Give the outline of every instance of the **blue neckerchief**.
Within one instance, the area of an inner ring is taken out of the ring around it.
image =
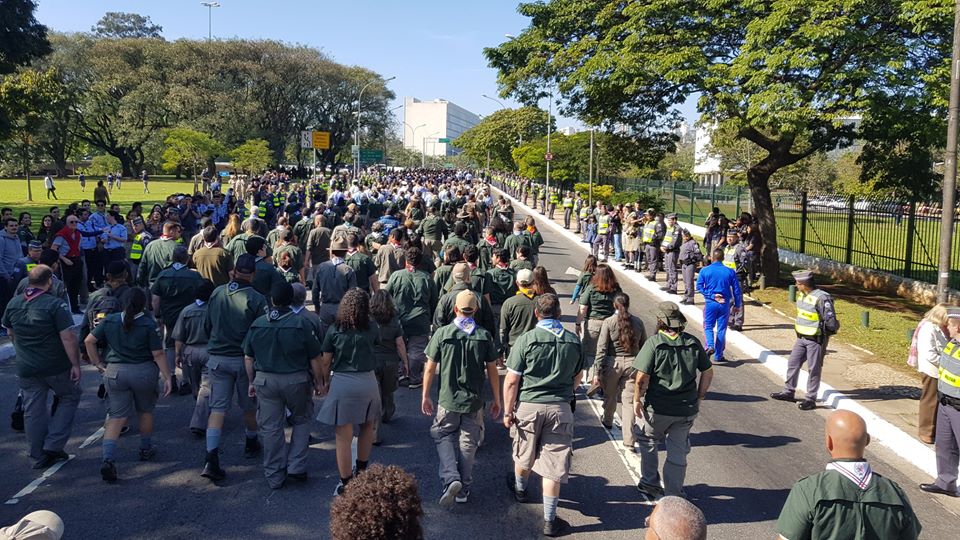
[[[473,318],[466,317],[462,316],[459,316],[454,319],[454,324],[462,331],[471,336],[476,329],[476,324]]]
[[[543,319],[538,322],[536,326],[540,328],[544,329],[554,334],[559,337],[564,333],[564,329],[560,321],[556,319]]]

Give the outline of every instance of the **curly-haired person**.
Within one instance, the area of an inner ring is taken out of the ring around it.
[[[375,464],[357,476],[331,506],[330,530],[333,540],[419,540],[424,537],[419,518],[423,515],[416,479],[399,467]]]

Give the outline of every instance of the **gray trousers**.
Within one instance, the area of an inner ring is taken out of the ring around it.
[[[695,265],[689,264],[684,264],[682,267],[682,275],[685,289],[684,296],[684,300],[694,301],[695,293]]]
[[[635,440],[633,429],[635,418],[633,399],[635,392],[634,380],[636,371],[633,367],[634,357],[607,357],[606,362],[609,364],[603,367],[600,374],[603,385],[604,398],[603,407],[603,423],[608,425],[612,424],[618,401],[621,406],[620,414],[621,418],[623,442],[625,446],[632,448]]]
[[[481,439],[483,408],[473,413],[459,413],[446,410],[442,406],[438,406],[436,416],[430,431],[436,444],[440,462],[439,473],[443,487],[458,479],[467,490],[472,482],[472,472],[475,461],[475,455]]]
[[[207,365],[208,355],[206,347],[188,346],[182,350],[184,375],[190,383],[193,395],[196,399],[196,403],[190,423],[190,429],[206,430],[209,413],[210,382]]]
[[[658,448],[660,441],[665,441],[667,455],[663,468],[663,480],[665,496],[683,496],[683,486],[687,464],[687,456],[690,451],[689,434],[696,416],[682,417],[669,416],[648,412],[641,422],[637,431],[638,452],[641,462],[641,483],[658,486],[660,482]]]
[[[664,254],[664,265],[667,276],[667,286],[668,292],[676,293],[677,289],[678,274],[677,261],[678,253],[675,251],[669,251]]]
[[[572,208],[564,208],[564,225],[567,230],[568,228],[569,230],[572,213]]]
[[[816,399],[821,377],[822,364],[829,338],[825,336],[820,336],[822,343],[813,339],[802,338],[798,337],[792,349],[788,360],[787,373],[784,388],[786,392],[795,392],[802,364],[806,361],[809,372],[806,399]]]
[[[647,267],[647,278],[651,281],[655,281],[656,279],[657,270],[660,252],[658,248],[652,244],[645,244],[643,248]]]
[[[258,428],[263,447],[263,458],[264,474],[269,485],[274,488],[279,487],[284,481],[288,472],[297,474],[306,472],[307,458],[309,443],[312,388],[309,373],[303,372],[284,374],[257,372],[253,382],[257,393],[257,418]],[[291,413],[290,421],[293,426],[290,444],[286,443],[285,428],[287,422],[286,413],[288,409]]]
[[[20,388],[23,394],[24,420],[24,429],[30,445],[29,455],[36,460],[42,457],[44,451],[62,452],[71,434],[75,415],[82,392],[78,384],[70,380],[69,370],[56,375],[44,377],[20,377]],[[60,400],[55,412],[51,416],[47,400],[49,390]]]
[[[595,360],[599,337],[603,322],[603,319],[587,319],[585,332],[582,338],[582,346],[584,357],[584,367],[587,371],[587,376],[586,380],[592,381],[595,374]]]
[[[960,411],[950,405],[941,404],[938,405],[935,445],[938,477],[934,483],[940,488],[952,491],[957,491],[958,469],[958,463],[960,463]]]

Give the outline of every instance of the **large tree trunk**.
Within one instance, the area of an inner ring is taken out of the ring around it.
[[[748,183],[754,206],[753,216],[758,225],[762,243],[759,262],[765,285],[770,286],[777,286],[779,275],[779,259],[776,227],[773,204],[769,187],[769,179],[772,173],[769,169],[758,165],[748,169],[747,174]]]

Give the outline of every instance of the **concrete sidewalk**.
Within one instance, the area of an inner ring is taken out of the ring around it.
[[[864,417],[873,438],[928,475],[936,477],[935,455],[932,447],[916,439],[919,389],[919,377],[911,377],[889,367],[870,360],[870,354],[843,343],[843,328],[830,342],[822,374],[822,381],[818,396],[825,407],[849,409]],[[727,343],[745,354],[745,358],[738,359],[728,355],[728,360],[761,364],[782,381],[786,371],[786,359],[796,338],[792,315],[776,311],[745,297],[746,311],[743,332],[727,330]],[[534,216],[542,226],[547,226],[564,235],[574,244],[582,248],[586,257],[591,247],[573,232],[575,226],[571,220],[571,230],[563,228],[563,208],[557,208],[553,220],[494,187],[497,194],[503,194],[519,209]],[[666,280],[665,272],[658,273],[659,283],[650,282],[641,273],[625,268],[611,258],[608,262],[621,279],[629,279],[654,295],[665,300],[679,301],[680,297],[659,290]],[[681,306],[687,319],[702,326],[702,297],[697,295],[695,306]],[[802,371],[798,389],[806,388],[807,371]],[[689,227],[695,235],[699,227],[681,224]],[[790,404],[775,402],[771,406],[782,407]],[[554,275],[561,270],[553,268]]]

